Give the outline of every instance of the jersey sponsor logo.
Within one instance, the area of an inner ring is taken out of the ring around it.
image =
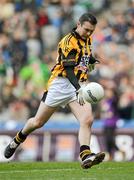
[[[77,69],[82,71],[83,72],[87,72],[88,71],[88,67],[90,58],[91,57],[87,55],[83,55],[81,58],[81,60],[78,66],[77,65]]]
[[[82,65],[87,66],[89,65],[90,56],[86,55],[84,55],[84,57],[83,55],[81,59]]]

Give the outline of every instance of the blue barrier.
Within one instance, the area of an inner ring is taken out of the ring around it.
[[[79,127],[79,123],[77,121],[71,120],[67,121],[69,120],[62,119],[64,120],[56,121],[58,120],[54,121],[55,120],[51,121],[51,120],[46,123],[41,129],[46,130],[56,129],[58,130],[62,129],[63,130],[70,130],[75,129],[76,131]],[[0,122],[0,130],[18,130],[22,128],[24,126],[24,122],[8,121],[2,121],[4,122]],[[130,128],[130,129],[134,128],[134,120],[126,120],[128,121],[121,119],[120,119],[117,124],[117,127],[120,128],[128,128],[126,129]],[[93,127],[94,129],[103,128],[104,124],[104,121],[102,120],[95,120],[93,124]]]

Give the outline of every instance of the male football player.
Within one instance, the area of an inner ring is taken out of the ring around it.
[[[53,67],[51,76],[48,82],[47,88],[42,97],[41,102],[35,117],[30,118],[26,123],[22,130],[17,133],[17,134],[6,148],[5,151],[5,157],[9,158],[12,156],[19,145],[24,142],[28,135],[35,130],[43,126],[49,119],[59,106],[64,106],[68,105],[76,118],[79,122],[80,125],[79,130],[78,137],[80,145],[80,152],[81,164],[82,168],[86,169],[90,167],[103,161],[106,153],[100,152],[96,154],[91,152],[90,146],[91,128],[93,121],[93,117],[91,105],[90,103],[85,102],[82,96],[82,88],[83,84],[87,81],[89,73],[94,67],[97,61],[93,56],[91,52],[91,36],[95,29],[97,22],[96,17],[89,13],[85,13],[80,17],[76,27],[59,42],[58,47],[58,54],[55,66]]]

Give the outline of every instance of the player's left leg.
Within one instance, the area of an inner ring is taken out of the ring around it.
[[[80,125],[78,139],[79,137],[80,149],[80,157],[82,161],[81,165],[83,169],[89,168],[94,165],[98,164],[104,160],[105,154],[106,153],[102,152],[96,154],[91,152],[90,147],[91,129],[91,128],[93,121],[92,109],[90,104],[89,103],[85,103],[82,107],[77,101],[72,101],[74,102],[69,103],[69,105],[73,114],[74,114],[77,120],[79,121]]]

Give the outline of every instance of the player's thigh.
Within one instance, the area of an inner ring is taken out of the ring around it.
[[[41,100],[41,102],[37,111],[36,116],[35,114],[35,119],[41,122],[45,122],[44,123],[48,121],[48,120],[55,111],[57,108],[55,107],[51,107],[47,105],[43,102]]]
[[[91,122],[93,121],[93,117],[91,104],[87,103],[86,103],[82,106],[76,101],[72,101],[74,102],[69,103],[69,106],[72,112],[78,121],[81,123],[85,121],[89,121]]]

